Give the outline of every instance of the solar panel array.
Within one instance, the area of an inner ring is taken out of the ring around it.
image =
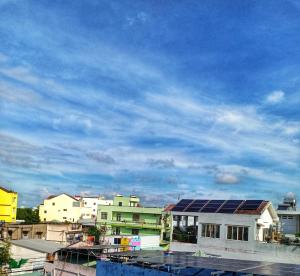
[[[234,213],[239,206],[240,206],[243,201],[244,200],[228,200],[228,202],[227,200],[218,211],[218,213]]]
[[[184,209],[194,200],[188,199],[183,199],[171,210],[174,211],[184,211]]]
[[[207,200],[194,200],[194,202],[187,207],[186,212],[197,212],[204,207],[204,205],[209,201]]]
[[[225,213],[232,214],[238,211],[250,211],[257,210],[261,205],[265,201],[261,200],[201,200],[183,199],[178,202],[176,206],[171,211],[184,212],[189,212],[212,213]]]

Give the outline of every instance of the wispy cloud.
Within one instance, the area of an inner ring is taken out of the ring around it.
[[[3,182],[14,183],[14,188],[26,194],[26,204],[35,199],[29,196],[29,192],[40,191],[35,203],[47,194],[68,189],[76,193],[94,191],[107,194],[118,192],[143,194],[146,201],[156,200],[163,193],[166,201],[172,201],[179,196],[231,198],[236,195],[253,197],[257,195],[248,189],[252,184],[267,197],[273,197],[264,190],[281,192],[284,183],[293,190],[297,189],[299,173],[299,113],[294,104],[300,93],[291,85],[299,82],[291,71],[298,71],[296,67],[270,69],[269,64],[256,51],[262,67],[253,69],[248,49],[237,47],[240,51],[232,53],[227,49],[214,48],[216,38],[221,39],[223,34],[210,41],[205,31],[189,36],[189,32],[182,30],[199,24],[191,18],[174,30],[172,26],[179,20],[176,16],[166,20],[165,13],[157,9],[157,16],[146,6],[117,14],[119,18],[103,9],[97,11],[100,15],[96,17],[74,16],[73,12],[79,12],[77,5],[70,9],[56,4],[48,8],[41,4],[36,6],[34,16],[28,16],[26,10],[32,6],[30,2],[15,6],[15,14],[1,12],[0,34],[7,43],[0,46],[0,125],[1,129],[0,152],[0,166]],[[85,9],[92,11],[97,8],[87,3]],[[128,32],[134,37],[130,44],[127,40]],[[274,71],[280,81],[275,83]],[[274,91],[265,96],[266,86],[268,91]],[[271,87],[279,87],[283,90],[275,90]],[[182,15],[180,8],[175,14]],[[111,10],[117,11],[117,4]]]
[[[267,103],[273,104],[277,104],[283,101],[284,99],[285,93],[281,90],[277,90],[275,91],[274,91],[267,95],[266,100]]]

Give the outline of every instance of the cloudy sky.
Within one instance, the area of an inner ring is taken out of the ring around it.
[[[299,1],[215,1],[211,0],[195,1],[57,1],[1,0],[0,5],[0,185],[19,191],[20,205],[31,206],[39,204],[44,196],[64,192],[75,194],[104,194],[110,197],[113,193],[138,194],[150,205],[176,202],[178,197],[221,199],[238,198],[270,199],[276,204],[286,192],[298,193],[300,185],[300,16]]]

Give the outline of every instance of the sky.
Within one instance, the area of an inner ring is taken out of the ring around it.
[[[62,193],[88,195],[136,194],[141,197],[145,205],[151,206],[177,202],[178,198],[224,199],[265,199],[277,204],[287,192],[300,193],[300,1],[236,1],[232,0],[172,1],[110,1],[0,0],[0,185],[19,192],[19,206],[37,206],[46,196]]]

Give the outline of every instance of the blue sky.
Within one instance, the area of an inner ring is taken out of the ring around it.
[[[300,186],[300,76],[300,5],[297,1],[54,1],[1,0],[0,8],[0,184],[20,192],[20,205],[35,206],[47,195],[63,192],[74,194],[103,194],[109,196],[115,193],[140,195],[148,205],[155,205],[176,202],[178,196],[188,198],[252,198],[267,199],[277,203],[287,191],[296,193]]]

